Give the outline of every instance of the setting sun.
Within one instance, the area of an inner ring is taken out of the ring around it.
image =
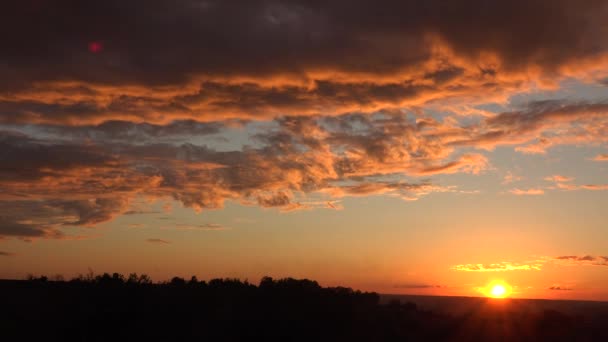
[[[499,284],[495,285],[494,285],[491,290],[491,295],[494,297],[500,298],[504,297],[506,293],[506,289],[503,285]]]
[[[505,298],[510,296],[512,292],[512,287],[506,283],[502,281],[493,281],[484,288],[481,289],[481,291],[485,296],[493,298]]]

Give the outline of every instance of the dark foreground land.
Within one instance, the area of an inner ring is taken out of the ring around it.
[[[23,281],[0,281],[0,340],[5,341],[277,341],[603,341],[608,341],[608,303],[552,301],[496,300],[477,298],[399,296],[380,296],[374,293],[363,293],[346,288],[322,288],[315,281],[265,278],[257,285],[232,279],[216,279],[208,282],[175,278],[170,283],[152,284],[147,277],[107,275],[76,279],[69,281],[50,281],[40,278]]]

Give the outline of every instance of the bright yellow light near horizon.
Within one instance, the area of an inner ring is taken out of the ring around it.
[[[511,295],[512,291],[512,287],[505,282],[501,281],[492,281],[489,285],[482,289],[482,292],[485,296],[493,298],[505,298]]]
[[[492,287],[490,292],[493,297],[499,298],[503,298],[507,292],[505,286],[504,286],[500,284],[497,284]]]

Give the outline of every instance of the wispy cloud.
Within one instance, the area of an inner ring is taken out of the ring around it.
[[[573,266],[585,265],[594,266],[608,266],[608,256],[597,256],[587,255],[581,256],[569,255],[564,256],[559,256],[553,259],[552,262],[560,265]]]
[[[508,184],[519,181],[523,179],[523,177],[516,175],[515,174],[511,172],[507,172],[507,173],[503,178],[502,184]]]
[[[214,223],[194,224],[179,223],[172,226],[161,227],[164,229],[174,229],[178,230],[201,231],[222,231],[231,229],[231,228],[223,226],[219,224]]]
[[[586,255],[582,256],[568,255],[567,256],[547,257],[549,256],[539,257],[531,261],[521,262],[505,262],[485,264],[478,263],[476,264],[461,264],[452,266],[450,269],[457,271],[474,272],[495,272],[518,271],[540,271],[548,264],[556,266],[608,266],[608,256],[598,256]]]
[[[5,257],[15,256],[16,254],[11,252],[1,251],[0,252],[0,256],[7,256]]]
[[[573,289],[573,288],[560,285],[553,285],[548,288],[549,290],[560,291],[572,291]]]
[[[149,238],[145,240],[150,243],[166,244],[170,244],[170,241],[158,238]]]
[[[438,285],[427,284],[413,283],[405,283],[403,284],[397,284],[393,287],[395,288],[406,289],[428,289],[437,288],[441,288],[444,286]]]
[[[554,175],[543,178],[547,181],[563,183],[564,182],[570,182],[574,180],[574,178],[560,175]]]
[[[574,178],[555,175],[556,176],[546,177],[545,180],[555,182],[555,188],[562,190],[572,191],[577,190],[582,190],[599,191],[608,190],[608,184],[586,184],[580,185],[572,183],[574,180]]]
[[[527,271],[534,270],[539,271],[542,267],[542,263],[521,264],[517,263],[505,262],[500,263],[486,264],[466,264],[456,265],[450,268],[453,270],[459,271],[474,272],[494,272],[517,271]]]
[[[537,188],[523,189],[516,188],[509,190],[509,192],[514,195],[542,195],[545,193],[543,189]]]
[[[608,154],[598,154],[597,156],[592,159],[595,161],[608,161]]]

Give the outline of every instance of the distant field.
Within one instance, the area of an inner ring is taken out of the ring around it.
[[[380,297],[380,303],[386,304],[393,300],[398,300],[404,303],[408,302],[415,303],[419,309],[446,313],[454,315],[461,315],[478,310],[482,307],[491,307],[501,311],[513,311],[537,313],[547,310],[553,310],[570,315],[603,315],[608,317],[608,302],[588,301],[564,300],[528,299],[500,299],[476,297],[439,296],[405,295],[383,294]]]

